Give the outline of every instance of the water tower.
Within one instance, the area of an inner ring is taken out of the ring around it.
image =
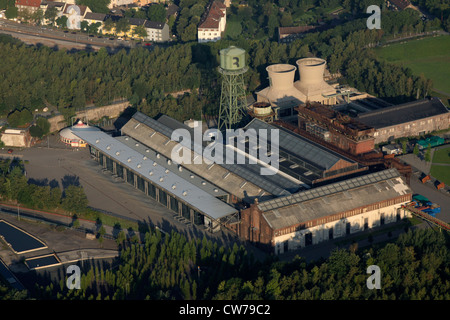
[[[220,64],[219,71],[222,75],[222,84],[220,104],[218,123],[218,128],[221,132],[227,129],[234,129],[241,119],[246,110],[246,97],[244,83],[244,74],[248,69],[245,62],[245,50],[233,46],[220,50]]]

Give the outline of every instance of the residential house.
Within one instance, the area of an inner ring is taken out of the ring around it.
[[[202,18],[198,27],[198,43],[214,41],[213,42],[220,40],[225,29],[226,25],[226,7],[224,3],[220,1],[216,0],[210,3],[209,7]]]
[[[40,9],[40,7],[42,0],[16,0],[15,5],[18,9],[19,12],[24,11],[28,11],[31,13],[33,13]]]
[[[279,27],[278,30],[278,42],[281,43],[289,43],[297,39],[304,37],[306,33],[310,31],[315,29],[315,27],[313,26],[298,26],[296,27]]]
[[[147,32],[147,36],[144,40],[148,41],[159,42],[164,42],[169,40],[169,27],[166,23],[151,21],[145,19],[137,18],[128,18],[130,26],[128,33],[118,32],[117,33],[115,29],[111,30],[111,33],[114,33],[121,37],[134,38],[139,38],[135,34],[135,28],[138,26],[143,26]],[[112,16],[113,20],[117,21],[122,18],[116,16]]]
[[[110,2],[108,6],[109,9],[111,9],[115,7],[126,5],[129,5],[135,3],[135,0],[110,0]]]
[[[411,4],[409,0],[389,0],[388,2],[388,6],[398,10],[406,10],[404,9],[410,8],[415,9],[415,7]]]
[[[61,2],[53,1],[43,0],[40,6],[40,8],[44,13],[48,10],[52,8],[56,8],[57,17],[61,16],[63,11],[66,4],[65,2]],[[43,24],[48,24],[52,22],[48,19],[44,19],[46,18],[44,16]]]
[[[86,21],[89,25],[97,23],[100,23],[100,27],[98,28],[98,32],[101,32],[102,30],[103,24],[105,20],[106,20],[108,16],[106,14],[100,13],[87,12],[83,20],[84,21]]]
[[[160,42],[164,42],[169,41],[170,37],[169,31],[169,27],[167,23],[156,22],[154,21],[146,20],[145,24],[144,25],[146,29],[148,34],[146,39],[147,41]]]

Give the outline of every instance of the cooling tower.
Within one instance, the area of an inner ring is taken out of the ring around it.
[[[297,68],[295,66],[287,64],[274,64],[276,65],[271,65],[266,68],[269,76],[270,83],[270,87],[272,90],[283,91],[291,89],[293,87],[294,83],[295,72]]]
[[[303,59],[299,59],[296,63],[298,67],[299,72],[300,80],[295,82],[295,87],[304,94],[309,97],[314,95],[318,95],[327,92],[332,91],[329,86],[324,80],[324,74],[326,65],[326,61],[322,59],[318,58],[305,58]]]

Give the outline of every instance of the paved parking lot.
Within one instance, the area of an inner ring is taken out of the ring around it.
[[[83,186],[89,202],[89,206],[117,215],[144,222],[152,226],[156,226],[167,232],[173,230],[183,233],[189,238],[193,236],[204,237],[202,228],[189,226],[174,218],[174,213],[154,200],[128,184],[114,179],[110,173],[103,172],[101,167],[91,158],[87,148],[73,148],[67,147],[58,140],[58,136],[56,135],[33,147],[21,150],[17,149],[10,156],[15,156],[24,159],[27,178],[38,184],[54,186],[58,186],[62,189],[72,184]],[[227,242],[231,240],[236,240],[236,236],[226,230],[215,234],[206,233],[210,237]],[[7,156],[5,149],[0,152]]]

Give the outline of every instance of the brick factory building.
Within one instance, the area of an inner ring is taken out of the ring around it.
[[[360,122],[368,126],[375,128],[374,139],[375,144],[391,141],[399,138],[406,137],[420,136],[435,131],[448,129],[450,126],[450,112],[438,97],[429,99],[424,99],[384,108],[359,114],[355,119]]]

